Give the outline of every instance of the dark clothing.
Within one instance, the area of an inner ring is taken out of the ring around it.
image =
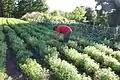
[[[72,32],[70,32],[66,35],[64,35],[64,41],[62,42],[67,43],[68,43],[70,36]]]

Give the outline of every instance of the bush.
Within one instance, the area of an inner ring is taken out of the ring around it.
[[[5,73],[0,72],[0,80],[14,80],[12,78]]]
[[[103,44],[95,44],[94,46],[101,51],[106,53],[107,55],[111,55],[113,51],[114,50],[110,48]]]
[[[27,59],[26,60],[24,64],[20,64],[20,67],[23,72],[28,76],[30,80],[49,80],[49,71],[46,69],[41,67],[41,65],[40,65],[35,61],[37,60]]]
[[[98,64],[86,54],[82,54],[77,52],[76,50],[71,48],[72,49],[65,48],[63,47],[60,51],[64,54],[65,54],[65,56],[69,59],[67,60],[72,61],[73,65],[74,64],[79,68],[83,68],[84,69],[86,73],[91,74],[95,73],[99,68],[99,64]],[[63,51],[64,52],[62,52],[62,51]]]
[[[120,63],[118,62],[119,61],[114,58],[110,56],[105,55],[105,53],[100,51],[100,50],[97,49],[93,46],[89,46],[85,48],[84,51],[84,52],[90,56],[98,62],[100,62],[100,63],[105,65],[107,67],[111,67],[114,71],[119,73],[120,71]]]
[[[112,55],[114,57],[120,62],[120,51],[114,51]]]
[[[41,13],[37,12],[33,12],[31,13],[26,13],[24,16],[23,15],[21,19],[27,20],[31,22],[39,23],[50,24],[63,24],[76,23],[75,21],[71,20],[69,20],[61,16],[53,16],[49,14]]]
[[[94,80],[119,80],[119,77],[113,72],[112,72],[110,68],[108,69],[101,69],[95,73]]]
[[[49,63],[51,67],[55,72],[55,74],[58,79],[56,80],[91,80],[91,78],[90,77],[86,77],[85,75],[78,74],[78,72],[76,68],[75,69],[75,65],[74,67],[73,65],[66,62],[66,61],[59,59],[61,58],[58,59],[54,58],[50,58],[49,61]]]

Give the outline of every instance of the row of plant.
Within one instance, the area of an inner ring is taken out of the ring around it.
[[[111,48],[108,46],[104,44],[99,44],[94,42],[90,40],[88,40],[85,38],[81,38],[78,36],[72,36],[71,39],[73,41],[69,41],[68,46],[72,47],[73,48],[74,48],[80,52],[83,52],[84,48],[88,46],[94,46],[102,52],[103,52],[107,55],[112,56],[114,58],[116,58],[120,63],[120,51],[115,51]]]
[[[34,60],[29,58],[25,60],[27,61],[24,62],[24,64],[20,64],[20,67],[23,72],[28,76],[30,80],[49,80],[50,76],[49,70],[45,68],[44,68],[39,64],[37,63],[35,59]]]
[[[23,23],[19,24],[19,26],[22,25],[21,27],[27,30],[27,32],[28,32],[32,35],[38,38],[42,37],[41,36],[41,34],[45,36],[43,37],[47,37],[49,39],[49,37],[53,40],[51,41],[49,40],[48,43],[52,43],[50,44],[54,43],[56,37],[55,36],[55,32],[52,30],[46,28],[40,25],[32,24],[21,24]],[[72,47],[80,51],[84,49],[84,47],[85,47],[91,44],[91,41],[86,40],[75,36],[72,36],[71,38],[71,42],[70,40],[68,46],[71,47]],[[13,24],[16,24],[20,21],[15,22],[15,20],[13,19],[10,21],[9,22]]]
[[[87,43],[86,47],[88,45]],[[93,45],[92,43],[91,45]]]
[[[120,51],[115,51],[111,48],[110,48],[107,46],[103,44],[95,44],[94,46],[102,52],[103,52],[107,55],[109,55],[115,58],[120,62]]]
[[[32,52],[26,49],[26,45],[23,40],[20,39],[13,30],[8,27],[6,27],[8,31],[8,34],[11,45],[12,50],[13,48],[14,53],[13,53],[16,57],[18,61],[18,64],[22,72],[27,75],[29,79],[34,80],[41,80],[39,79],[44,80],[44,79],[47,80],[49,79],[49,72],[46,68],[42,68],[42,66],[34,60],[30,58],[34,55],[31,53]]]
[[[38,32],[49,36],[54,39],[55,37],[55,32],[52,30],[46,28],[40,25],[32,24],[27,24],[24,26],[27,26],[32,29],[36,32]],[[33,26],[34,26],[34,27],[33,28]]]
[[[103,26],[98,26],[83,24],[79,24],[81,25],[69,25],[71,26],[73,30],[73,34],[77,36],[84,37],[90,40],[94,41],[98,43],[102,43],[106,44],[111,47],[116,49],[120,50],[120,48],[119,43],[120,45],[119,40],[119,34],[117,34],[116,38],[114,35],[116,34],[116,30],[115,27]]]
[[[82,78],[83,79],[83,78],[86,78],[86,80],[88,80],[87,77],[84,76],[82,77],[80,76],[80,74],[78,74],[77,69],[73,65],[71,65],[65,61],[64,61],[66,64],[63,65],[62,67],[61,64],[64,64],[62,63],[60,64],[58,63],[58,67],[57,66],[56,67],[52,67],[52,66],[55,66],[55,64],[50,65],[50,67],[52,68],[52,70],[54,70],[58,79],[61,80],[62,79],[62,80],[77,80]],[[51,57],[46,58],[50,61],[49,64],[50,64],[50,62],[53,63],[53,62],[56,62],[57,63],[57,61],[54,60],[50,60],[51,59]],[[53,54],[53,53],[48,53],[48,51],[46,50],[45,47],[44,48],[45,50],[44,51],[45,53],[47,53],[47,54]],[[55,70],[57,67],[59,71]],[[79,77],[75,77],[75,74],[77,76],[79,75]],[[19,32],[20,30],[23,30],[19,28]],[[25,32],[20,34],[24,34]],[[56,60],[59,60],[59,59],[56,59]],[[58,67],[61,67],[60,69]],[[73,72],[74,72],[74,75],[73,75]],[[69,65],[69,67],[67,65]],[[59,75],[58,77],[57,75]],[[71,75],[71,77],[69,75]],[[32,44],[32,41],[31,44]],[[39,44],[36,44],[39,45]],[[50,49],[50,46],[49,49]],[[72,70],[71,69],[72,68]],[[66,69],[68,69],[66,70]],[[62,71],[60,72],[60,71]],[[65,76],[65,75],[67,75]],[[16,29],[15,29],[16,30]],[[22,37],[22,36],[21,36]],[[44,37],[43,37],[44,38]],[[41,43],[42,44],[42,43]],[[47,46],[46,46],[47,47]],[[77,75],[76,74],[77,74]]]
[[[84,53],[90,55],[88,56],[92,56],[90,57],[96,60],[96,61],[107,67],[111,67],[112,69],[113,70],[118,73],[120,73],[120,63],[118,62],[119,61],[114,58],[110,56],[105,55],[105,54],[106,53],[102,52],[93,46],[87,46],[86,48],[85,46]]]
[[[110,72],[110,75],[107,76],[107,78],[111,79],[112,78],[112,79],[118,80],[118,78],[115,73],[110,70],[107,69]],[[110,77],[112,73],[113,76],[112,77]],[[106,75],[104,74],[104,78]],[[103,70],[106,70],[106,69],[103,69]],[[98,73],[96,72],[96,73]],[[115,77],[113,78],[113,77]],[[56,43],[55,43],[56,44]],[[60,51],[61,51],[61,50]],[[72,55],[71,55],[72,56]],[[102,70],[101,70],[102,71]],[[111,72],[110,71],[111,71]],[[101,73],[102,73],[102,72]],[[100,78],[100,77],[99,77]]]
[[[44,43],[46,44],[46,43],[48,44],[52,42],[53,43],[52,41],[54,41],[54,42],[58,42],[55,40],[55,36],[53,36],[53,34],[50,36],[50,34],[48,34],[48,31],[47,32],[44,31],[43,33],[44,27],[43,30],[42,30],[42,27],[41,27],[41,30],[38,29],[36,28],[36,29],[33,29],[32,27],[35,27],[35,26],[31,26],[31,25],[34,25],[32,24],[30,25],[29,24],[28,25],[26,24],[26,26],[22,24],[14,26],[13,24],[11,27],[14,29],[18,32],[19,36],[21,33],[26,32],[27,34],[26,34],[26,37],[24,37],[24,39],[27,38],[27,36],[30,36],[31,35],[33,38],[32,39],[36,39],[36,38],[40,40]],[[19,29],[23,29],[20,32]],[[37,41],[36,42],[34,41],[37,44],[38,44]],[[26,40],[26,42],[29,42]],[[36,30],[38,30],[36,31]],[[29,35],[29,34],[31,34]],[[42,31],[42,32],[41,32]],[[25,35],[24,35],[25,36]],[[52,37],[52,38],[51,37]],[[54,37],[54,38],[53,37]],[[39,41],[40,42],[40,41]],[[40,47],[40,46],[39,47]]]
[[[6,65],[6,56],[7,46],[5,40],[4,42],[5,37],[3,31],[3,18],[0,18],[0,80],[6,80],[4,79],[8,80],[12,80],[12,78],[8,75],[7,75],[6,71],[7,73],[6,67],[5,63]]]
[[[53,48],[47,47],[44,49],[44,53],[49,53],[49,54],[45,56],[45,59],[48,63],[52,69],[54,71],[57,78],[57,80],[90,80],[92,79],[88,76],[87,78],[85,74],[78,74],[77,68],[73,65],[64,60],[60,60],[62,59],[58,58],[59,52],[58,53],[56,47],[51,47]]]
[[[83,52],[84,48],[88,46],[93,46],[100,50],[102,52],[106,54],[104,55],[113,56],[111,57],[116,58],[120,63],[120,51],[115,51],[111,48],[108,46],[104,44],[99,44],[92,41],[87,41],[89,40],[83,39],[78,37],[72,36],[71,40],[68,42],[68,46],[74,48],[80,52]]]
[[[5,67],[6,55],[7,46],[5,42],[4,41],[4,33],[2,31],[2,26],[0,26],[0,48],[1,46],[0,51],[0,61],[1,59],[0,64],[0,71],[5,71]]]
[[[2,31],[0,30],[0,80],[2,80],[6,79],[7,80],[7,79],[11,80],[12,78],[11,77],[7,75],[6,70],[5,61],[6,63],[6,54],[7,46],[5,42],[4,41],[4,35]],[[0,28],[1,29],[1,25]]]
[[[28,23],[21,20],[16,21],[14,18],[10,18],[9,24],[10,22],[12,26],[13,25],[18,25],[18,26],[23,25],[21,27],[25,28],[26,30],[27,28],[29,33],[31,29],[31,31],[32,31],[33,34],[34,32],[34,31],[38,32],[39,32],[45,35],[49,35],[50,37],[54,37],[55,39],[55,32],[54,34],[53,30],[48,29],[43,27],[44,26],[39,25],[39,26],[35,24],[31,23]],[[33,32],[32,30],[34,30]],[[18,24],[18,23],[19,23],[20,24]],[[34,26],[34,27],[33,28],[33,26]],[[29,27],[29,28],[28,29],[28,27]],[[39,34],[40,33],[38,33],[38,34]],[[39,35],[39,37],[40,37],[40,36]]]
[[[80,39],[77,39],[79,42],[76,43],[78,47],[79,45],[83,45],[83,47],[87,46],[87,45],[94,45],[94,43],[90,43],[90,41],[88,41],[88,43],[86,43],[86,45],[84,45],[85,44],[85,41],[83,40],[83,43],[82,43],[82,40],[81,41],[79,41]],[[69,44],[68,44],[70,46],[71,43],[69,42]],[[75,46],[73,45],[71,45],[75,47],[76,45]],[[80,44],[78,45],[78,43]],[[79,48],[77,47],[77,48]]]
[[[84,75],[78,74],[77,67],[76,69],[74,65],[73,67],[73,65],[68,63],[67,61],[63,60],[59,59],[61,58],[56,59],[51,57],[50,59],[49,57],[49,62],[48,62],[51,67],[55,72],[55,74],[58,79],[59,80],[91,80],[91,78],[89,77],[87,77],[83,74]]]
[[[88,40],[85,38],[80,38],[79,36],[71,35],[70,40],[68,44],[68,46],[76,49],[80,51],[84,49],[85,47],[89,45],[93,45],[93,42]],[[28,24],[24,25],[27,26],[32,29],[28,29],[29,31],[34,30],[36,31],[34,32],[37,32],[39,34],[40,33],[45,35],[46,36],[51,37],[49,38],[53,39],[55,40],[56,36],[55,33],[56,35],[55,31],[51,30],[52,29],[44,28],[46,27],[41,25],[37,24],[39,25],[33,24]],[[51,41],[48,42],[51,43],[52,43],[53,40]],[[61,43],[61,38],[60,41]],[[26,26],[25,28],[27,28]],[[33,26],[34,26],[34,27],[33,28]],[[33,32],[33,34],[34,34],[34,33]],[[37,37],[37,36],[36,35],[36,37]],[[53,45],[54,45],[54,44],[53,43]],[[39,35],[38,35],[38,36],[39,36]]]
[[[69,42],[68,46],[72,47],[78,50],[81,50],[81,45],[83,47],[82,49],[88,45],[94,45],[92,43],[90,43],[91,42],[83,39],[81,40],[81,39],[79,39],[79,37],[76,39],[77,41],[71,41]],[[119,59],[119,54],[117,54],[118,53],[118,51],[113,54],[113,57],[116,57],[117,59]],[[39,29],[38,28],[41,28],[41,27],[38,27],[38,26],[34,27],[35,30],[37,30],[38,32],[43,31]],[[43,33],[47,33],[47,32],[43,32]],[[95,46],[97,46],[97,44],[95,44]],[[73,40],[76,40],[72,38]],[[38,27],[37,29],[36,27]],[[86,41],[88,42],[86,43]],[[79,45],[80,47],[78,47]],[[111,50],[109,51],[110,52]],[[30,27],[30,26],[29,26]],[[32,26],[31,27],[32,27]],[[33,29],[33,28],[32,28]],[[105,49],[105,48],[104,48]],[[103,49],[102,50],[103,50]]]
[[[78,24],[66,24],[70,26],[71,26],[72,30],[73,28],[73,33],[72,34],[80,37],[84,37],[90,40],[92,40],[100,43],[104,43],[112,47],[114,47],[119,48],[119,44],[118,46],[114,44],[111,43],[114,42],[110,40],[113,38],[114,38],[115,30],[115,28],[113,28],[101,25],[102,26],[89,25],[82,23]],[[54,24],[53,25],[47,25],[47,22],[46,24],[47,26],[44,27],[51,27],[52,28]]]
[[[37,39],[39,39],[38,34],[35,36],[38,37]],[[41,34],[42,38],[45,38],[43,37],[44,35]],[[36,35],[32,33],[33,36]],[[20,27],[17,29],[20,30]],[[41,41],[44,42],[44,41],[40,40],[40,43]],[[24,30],[27,31],[28,29]],[[37,33],[40,33],[36,31]],[[111,74],[114,74],[111,72]],[[116,77],[115,79],[117,79]],[[36,28],[37,31],[37,28]],[[45,39],[42,39],[45,40]],[[56,44],[56,43],[53,43]],[[103,69],[106,70],[106,69]],[[31,30],[32,30],[33,28]],[[101,76],[101,75],[99,74]],[[32,27],[32,26],[31,26]],[[34,26],[33,27],[34,27]],[[37,26],[36,26],[37,27]],[[22,28],[21,28],[22,29]],[[24,28],[25,29],[25,28]],[[42,28],[41,28],[42,29]],[[24,31],[23,31],[24,32]],[[28,31],[29,32],[29,31]],[[39,34],[40,35],[40,34]],[[50,38],[49,39],[50,39]],[[46,42],[45,43],[46,43]],[[108,70],[109,71],[109,70]]]
[[[60,50],[61,53],[65,55],[68,59],[70,62],[72,59],[72,63],[77,66],[77,68],[81,70],[81,68],[88,74],[90,75],[96,80],[96,77],[98,77],[102,79],[111,80],[109,79],[115,80],[119,80],[119,78],[114,72],[107,68],[100,68],[99,64],[97,63],[86,54],[82,54],[77,52],[76,50],[71,48],[71,49],[66,48],[68,47],[64,48],[66,47],[62,47]],[[106,76],[104,72],[103,74],[103,70],[106,70],[106,73],[108,73]],[[101,75],[103,76],[100,76]]]
[[[112,44],[111,46],[111,42],[112,43],[111,39],[114,38],[115,30],[115,28],[108,27],[106,26],[101,26],[103,25],[99,26],[89,25],[83,23],[79,23],[81,24],[70,25],[74,31],[73,34],[76,35],[80,36],[81,37],[87,37],[87,38],[97,42],[101,42],[109,45],[110,46],[114,47],[119,48],[119,45]],[[39,20],[37,20],[38,19],[40,18],[40,23],[43,23],[49,26],[48,24],[53,24],[53,22],[48,22],[53,20],[51,18],[49,19],[48,16],[50,17],[51,16],[46,14],[40,13],[34,13],[35,16],[30,17],[30,16],[28,17],[32,18],[30,20],[35,21],[35,22],[38,21],[39,23]],[[28,15],[28,14],[26,15],[22,18],[27,19],[29,18],[25,18],[29,16]],[[58,22],[62,22],[61,21],[57,20],[56,24],[58,24]],[[38,15],[41,15],[41,18],[40,16],[38,17]],[[37,16],[36,18],[33,18],[33,17]],[[48,19],[50,20],[45,20],[43,19]],[[56,18],[58,19],[58,17]],[[32,20],[34,19],[36,20]],[[65,20],[61,20],[63,21]]]
[[[91,41],[84,39],[83,39],[79,37],[72,36],[71,40],[73,41],[69,41],[68,46],[72,47],[73,48],[74,48],[80,52],[83,52],[84,48],[88,46],[93,46],[100,50],[102,52],[106,54],[104,55],[113,56],[111,57],[116,58],[120,63],[120,51],[115,51],[111,48],[108,46],[104,44],[99,44],[92,41]]]
[[[47,42],[48,43],[53,46],[56,44],[54,44],[56,37],[56,33],[52,30],[46,28],[40,25],[28,24],[25,25],[27,26],[32,29],[28,29],[27,27],[23,27],[25,28],[29,31],[27,32],[31,32],[31,30],[34,30],[36,32],[33,32],[33,35],[39,38],[41,35],[36,35],[37,33],[40,34],[39,33],[46,36],[43,37],[48,37],[49,40],[49,37],[52,39]],[[83,39],[78,39],[76,42],[76,38],[72,38],[74,37],[70,38],[73,39],[69,41],[68,46],[71,47],[72,47],[80,51],[86,46],[90,44],[90,42],[86,43],[84,42],[87,42]],[[61,38],[59,41],[62,42]],[[34,27],[33,28],[33,26],[34,26]],[[73,40],[74,40],[74,41],[73,42]],[[53,44],[52,45],[52,43],[53,43]]]
[[[46,28],[40,25],[30,24],[25,24],[20,26],[27,31],[27,32],[33,36],[34,36],[39,39],[41,38],[42,39],[46,41],[46,43],[52,46],[56,46],[56,44],[53,44],[57,42],[55,39],[56,39],[56,36],[54,31]],[[84,46],[82,48],[86,47],[85,46],[84,47],[85,43],[84,39],[81,40],[80,38],[78,41],[69,41],[68,46],[71,47],[72,47],[78,50],[81,50],[80,46]],[[59,44],[61,42],[60,40]],[[87,43],[86,46],[88,45]]]
[[[4,21],[5,19],[8,24],[8,20],[12,25],[17,24],[25,24],[30,23],[28,21],[20,20],[21,19],[9,18],[4,18]]]
[[[6,25],[6,18],[0,18],[0,25],[3,25],[1,26]]]
[[[42,29],[42,27],[39,27],[39,26],[34,26],[34,29],[40,32],[40,33],[43,33],[41,32],[42,30],[39,29],[38,28],[41,28]],[[56,43],[51,42],[51,40],[49,40],[49,45],[51,45],[57,47]],[[44,34],[46,34],[47,37],[47,32],[45,31]],[[71,45],[71,43],[68,44],[69,46],[72,47],[70,46]],[[33,29],[32,26],[28,26],[31,27]],[[99,65],[95,67],[98,67]],[[58,43],[60,45],[60,44]],[[34,34],[34,33],[33,33]],[[55,33],[54,33],[55,34]],[[39,35],[38,35],[39,36]],[[41,35],[42,36],[42,35]],[[55,36],[55,35],[54,35]],[[53,43],[53,44],[52,43]],[[72,46],[73,46],[73,45]],[[75,47],[75,46],[74,46]],[[61,50],[60,50],[61,51]],[[97,65],[97,64],[96,64]],[[88,71],[89,72],[89,71]]]
[[[87,74],[94,74],[99,68],[99,64],[97,63],[86,54],[82,54],[77,52],[78,51],[72,48],[68,49],[68,47],[61,47],[63,48],[59,48],[61,49],[59,50],[61,54],[63,54],[69,59],[67,60],[72,60],[72,64],[73,63],[79,68],[83,68]]]

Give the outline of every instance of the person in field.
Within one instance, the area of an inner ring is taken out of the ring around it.
[[[63,44],[64,42],[66,46],[67,42],[68,43],[70,36],[72,32],[72,30],[69,26],[65,25],[57,25],[56,27],[55,25],[53,29],[56,31],[56,39],[59,40],[60,36],[60,34],[63,34],[64,36]]]

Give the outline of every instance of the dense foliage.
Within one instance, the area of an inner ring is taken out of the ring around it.
[[[103,6],[102,7],[101,11],[104,11],[110,13],[109,16],[109,21],[108,21],[110,26],[115,27],[120,24],[120,16],[119,18],[120,10],[120,0],[95,0],[97,3],[96,7],[99,5]]]
[[[53,16],[50,14],[46,13],[32,12],[33,13],[28,13],[23,16],[22,17],[21,19],[27,20],[31,22],[40,23],[42,23],[46,25],[49,24],[47,25],[52,24],[68,24],[77,22],[74,20],[68,20],[67,18],[60,16],[56,15],[58,16]]]
[[[48,10],[48,7],[45,0],[1,0],[0,5],[1,3],[0,8],[0,14],[1,16],[0,17],[13,17],[20,18],[20,17],[28,12],[39,11],[40,12],[44,12]]]
[[[63,46],[63,42],[61,41],[56,41],[55,32],[52,30],[47,28],[42,25],[36,24],[31,23],[17,19],[11,18],[2,18],[1,25],[1,31],[6,31],[4,32],[8,33],[9,38],[13,52],[12,54],[17,58],[17,62],[18,66],[23,73],[25,74],[28,79],[33,80],[60,80],[109,80],[119,80],[120,70],[120,66],[119,55],[120,51],[115,51],[105,45],[95,43],[77,36],[76,34],[71,35],[70,41],[68,42],[67,46]],[[0,36],[0,40],[4,42],[5,43],[2,35]],[[4,69],[4,65],[1,65],[1,68]],[[4,57],[4,56],[0,58],[5,59],[7,59]],[[77,31],[74,27],[73,31]],[[5,53],[6,52],[1,52],[1,54]],[[3,76],[4,73],[0,75],[1,76]],[[4,64],[4,60],[3,61]]]
[[[4,42],[5,37],[3,32],[3,28],[2,23],[4,23],[4,21],[1,17],[0,20],[0,79],[3,80],[7,79],[8,80],[12,80],[12,78],[7,75],[6,72],[6,64],[5,66],[6,61],[6,57],[7,45],[5,41]]]

